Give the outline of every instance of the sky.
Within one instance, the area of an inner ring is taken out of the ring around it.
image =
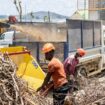
[[[73,14],[77,9],[77,3],[76,1],[78,0],[21,0],[22,2],[23,14],[26,14],[30,12],[45,11],[49,11],[57,13],[63,15],[67,16],[71,16],[71,14]],[[17,15],[18,13],[15,6],[13,2],[13,0],[0,0],[0,15]]]

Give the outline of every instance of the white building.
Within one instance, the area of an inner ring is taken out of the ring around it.
[[[89,19],[92,20],[105,20],[105,0],[88,0],[88,5],[89,15]]]

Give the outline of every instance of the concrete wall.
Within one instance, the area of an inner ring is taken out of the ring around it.
[[[23,46],[27,47],[28,50],[32,52],[31,53],[35,59],[36,57],[37,61],[38,59],[40,63],[45,63],[45,56],[42,52],[42,48],[45,43],[41,43],[31,42],[15,42],[15,44],[13,45],[18,46]],[[53,43],[56,49],[55,54],[55,56],[61,60],[62,62],[64,59],[64,43]]]
[[[28,38],[28,42],[66,42],[67,38],[66,23],[58,23],[60,24],[54,23],[26,23],[22,22],[24,23],[17,23],[15,26],[17,31],[18,30],[19,30],[25,33],[24,35]]]
[[[55,57],[59,58],[62,62],[64,59],[64,43],[53,43],[55,47],[56,51],[55,49]],[[45,43],[40,43],[39,46],[39,58],[41,63],[44,63],[45,57],[43,56],[45,56],[42,52],[42,48],[44,44]]]
[[[35,58],[37,59],[37,43],[33,42],[17,42],[13,45],[18,46],[25,46],[30,52],[31,50],[31,53],[34,57]]]

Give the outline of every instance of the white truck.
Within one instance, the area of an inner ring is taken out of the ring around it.
[[[19,31],[6,31],[8,32],[4,32],[4,33],[0,35],[0,47],[7,47],[13,45],[14,42],[18,42],[19,40],[19,42],[23,41],[23,42],[27,40],[27,38],[24,34]]]
[[[78,71],[82,74],[84,75],[91,76],[98,73],[103,72],[101,71],[105,70],[105,42],[104,44],[105,40],[105,27],[101,21],[96,21],[80,20],[73,20],[67,19],[67,38],[68,42],[67,40],[68,48],[68,56],[75,53],[77,48],[81,48],[85,49],[87,53],[84,57],[80,59],[80,62],[78,66],[77,67]]]
[[[7,31],[9,32],[4,32],[4,33],[0,35],[0,46],[8,47],[8,46],[13,44],[13,41],[14,31]]]

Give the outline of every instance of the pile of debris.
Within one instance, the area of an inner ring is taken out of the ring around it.
[[[105,79],[104,77],[102,78],[95,78],[87,79],[87,81],[85,77],[84,81],[85,79],[84,83],[85,83],[82,87],[81,85],[81,89],[79,91],[73,92],[72,96],[71,94],[68,94],[67,98],[66,99],[67,102],[65,103],[72,103],[70,104],[65,104],[68,105],[105,105]],[[81,82],[83,82],[82,80]]]
[[[9,57],[7,53],[3,54],[0,54],[0,105],[52,105],[52,99],[50,98],[46,98],[41,96],[33,90],[28,88],[28,86],[27,82],[20,78],[16,76],[16,72],[17,68],[16,66]],[[76,92],[73,92],[73,94],[68,94],[67,98],[69,103],[69,104],[66,105],[74,105],[72,104],[79,105],[105,105],[105,79],[104,77],[99,79],[100,78],[84,79],[85,78],[81,79],[86,81],[81,81],[82,85],[80,90]]]
[[[76,93],[75,94],[75,101],[77,104],[78,105],[87,105],[93,103],[93,102],[102,98],[105,97],[105,81],[101,82],[97,80],[99,79],[93,81],[89,84],[87,84],[89,85],[85,87],[81,90]],[[104,82],[104,86],[103,84]]]
[[[52,105],[52,100],[42,97],[35,92],[35,91],[28,88],[28,85],[26,81],[24,81],[20,78],[16,76],[16,72],[17,68],[16,66],[9,57],[8,54],[0,54],[0,105]]]

